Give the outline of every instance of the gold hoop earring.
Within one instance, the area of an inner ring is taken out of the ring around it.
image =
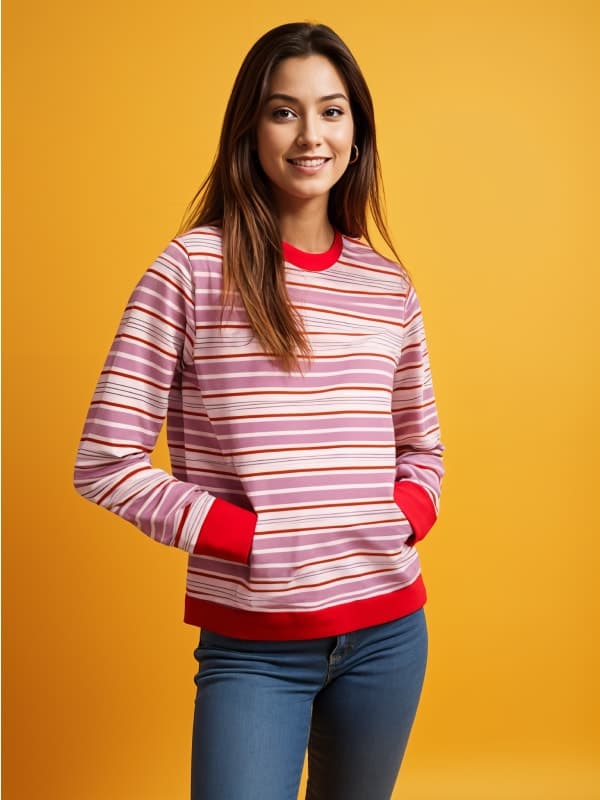
[[[352,149],[356,151],[356,152],[355,156],[347,163],[350,165],[354,164],[358,161],[359,157],[359,149],[357,145],[353,143],[352,148]]]

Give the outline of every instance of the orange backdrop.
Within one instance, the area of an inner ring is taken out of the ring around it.
[[[424,309],[447,454],[447,470],[441,520],[420,548],[430,597],[431,660],[424,696],[396,796],[405,800],[579,800],[600,797],[598,591],[600,532],[598,513],[599,308],[598,243],[600,8],[596,2],[515,0],[395,2],[304,4],[299,12],[273,0],[221,3],[116,0],[4,0],[4,796],[9,800],[174,800],[187,798],[196,630],[182,623],[185,555],[157,545],[118,519],[78,498],[70,484],[74,453],[92,390],[131,287],[173,234],[187,203],[211,164],[227,95],[243,55],[262,31],[302,15],[334,26],[354,50],[374,93],[390,220],[398,249],[415,278]],[[167,463],[162,443],[156,460]]]

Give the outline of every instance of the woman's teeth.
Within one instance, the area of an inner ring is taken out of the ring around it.
[[[321,158],[316,158],[314,159],[289,159],[290,163],[298,166],[315,167],[319,166],[325,163],[329,159]]]

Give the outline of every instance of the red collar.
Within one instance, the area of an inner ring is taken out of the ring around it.
[[[286,242],[282,242],[284,260],[294,265],[307,270],[314,271],[324,270],[336,263],[342,251],[343,243],[342,237],[339,231],[335,231],[334,239],[332,245],[327,251],[319,253],[311,253],[298,249]]]

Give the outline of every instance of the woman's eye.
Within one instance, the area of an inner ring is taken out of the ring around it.
[[[273,117],[276,119],[285,120],[293,118],[293,112],[289,109],[282,108],[284,109],[277,109],[273,111]]]
[[[325,116],[330,117],[335,117],[343,115],[344,113],[342,109],[335,107],[331,107],[333,108],[328,108],[324,113]]]

